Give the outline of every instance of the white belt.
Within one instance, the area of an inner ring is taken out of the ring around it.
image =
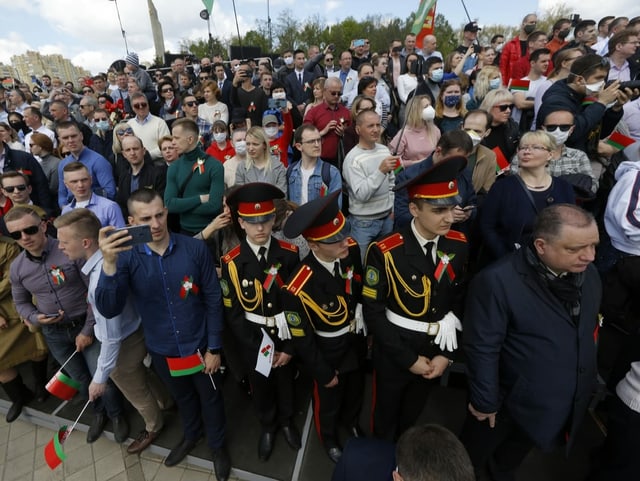
[[[352,326],[349,324],[336,331],[331,332],[323,331],[315,331],[316,335],[317,335],[324,338],[332,338],[339,337],[352,331]]]
[[[403,328],[417,332],[425,333],[434,336],[438,333],[440,325],[437,322],[433,323],[418,321],[401,316],[388,309],[385,309],[385,313],[388,320],[393,324]]]
[[[278,327],[278,337],[283,340],[291,339],[291,335],[283,312],[278,313],[274,316],[262,316],[249,312],[245,312],[245,319],[251,322],[268,327]]]

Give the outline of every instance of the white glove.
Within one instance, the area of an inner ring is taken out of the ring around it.
[[[438,343],[441,350],[445,350],[452,352],[458,348],[456,334],[456,330],[462,331],[462,326],[460,320],[450,311],[444,316],[442,320],[438,321],[439,329],[434,341],[437,345]]]
[[[289,329],[284,313],[280,311],[275,317],[276,325],[278,329],[278,337],[282,340],[287,340],[291,339],[291,335]]]
[[[361,303],[358,303],[356,306],[354,318],[355,322],[355,332],[360,333],[362,332],[365,337],[368,333],[366,323],[364,322],[363,311],[363,307]]]

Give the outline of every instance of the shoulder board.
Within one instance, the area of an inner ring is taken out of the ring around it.
[[[467,242],[467,239],[464,233],[458,231],[452,230],[450,230],[445,236],[445,238],[459,241],[463,242]]]
[[[240,245],[237,246],[231,250],[222,258],[225,263],[228,263],[238,256],[240,252]]]
[[[348,237],[348,246],[350,247],[354,247],[352,246],[358,245],[356,241],[351,237]]]
[[[312,269],[307,265],[302,265],[301,267],[286,287],[286,288],[291,294],[296,295],[300,292],[306,283],[310,278],[312,274]]]
[[[286,241],[278,239],[278,242],[281,248],[296,253],[298,253],[298,246],[295,245]]]
[[[383,254],[388,251],[397,247],[403,245],[404,241],[403,236],[399,233],[395,233],[381,240],[376,243],[379,248]]]

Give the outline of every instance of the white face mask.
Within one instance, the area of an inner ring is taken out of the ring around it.
[[[471,130],[465,130],[465,131],[470,137],[472,141],[474,149],[481,141],[482,137],[478,135],[475,131]]]
[[[292,57],[286,57],[288,58],[284,58],[284,61],[285,65],[289,66],[293,64],[294,62],[294,58]]]
[[[272,99],[282,100],[286,99],[286,92],[276,92],[272,93]]]
[[[602,88],[605,82],[603,79],[602,81],[590,84],[585,84],[586,89],[591,93],[594,94],[599,92]]]
[[[422,119],[425,121],[433,121],[435,117],[435,110],[430,104],[423,109],[422,114]]]
[[[500,52],[501,52],[504,46],[504,43],[502,43],[498,44],[495,48],[495,51],[499,53]]]
[[[219,143],[224,142],[226,139],[226,133],[222,132],[218,133],[214,133],[213,136],[214,140]]]
[[[279,129],[277,128],[279,127],[265,127],[264,130],[265,134],[270,138],[274,138],[277,134]]]
[[[244,141],[239,141],[235,142],[234,146],[236,153],[237,154],[242,156],[246,154],[247,149],[246,144],[247,146],[246,141],[242,140]]]
[[[569,131],[563,132],[559,127],[554,130],[550,131],[548,130],[546,131],[549,135],[555,139],[557,145],[560,146],[564,145],[568,138],[570,134],[571,128]]]

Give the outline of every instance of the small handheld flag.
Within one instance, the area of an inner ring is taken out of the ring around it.
[[[72,426],[68,430],[66,425],[61,427],[44,449],[44,455],[47,465],[53,470],[65,461],[67,457],[64,452],[63,445],[75,428],[78,423],[81,416],[83,415],[91,401],[89,399],[85,404]]]
[[[618,150],[622,150],[635,142],[633,138],[628,137],[618,132],[613,132],[605,142]]]
[[[166,358],[171,377],[187,376],[201,371],[204,369],[204,365],[199,354],[197,353],[189,356],[174,358],[168,357]]]
[[[258,351],[258,355],[255,369],[259,373],[268,378],[272,367],[274,351],[274,345],[273,341],[269,336],[264,329],[261,329],[263,335],[261,343]]]

